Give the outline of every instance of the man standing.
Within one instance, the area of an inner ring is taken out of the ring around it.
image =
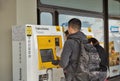
[[[68,23],[68,28],[69,36],[68,36],[63,48],[62,54],[61,55],[61,59],[59,63],[60,65],[63,69],[65,73],[65,75],[66,81],[73,81],[74,73],[75,73],[77,68],[77,64],[78,54],[81,54],[79,53],[80,49],[79,44],[74,40],[72,39],[76,39],[85,42],[83,43],[87,42],[86,43],[88,42],[85,34],[80,31],[81,29],[81,21],[79,19],[75,18],[71,19]],[[80,80],[83,81],[85,80]],[[87,76],[86,74],[85,76]]]

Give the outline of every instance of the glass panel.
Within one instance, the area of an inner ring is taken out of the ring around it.
[[[108,10],[109,8],[109,14],[111,15],[120,16],[120,0],[119,1],[117,0],[108,0],[108,6],[109,4]]]
[[[102,12],[103,8],[102,10],[102,5],[103,1],[102,3],[103,0],[40,0],[42,4],[45,4],[58,6],[70,8],[79,9],[87,10],[91,11]]]
[[[119,21],[117,20],[109,20],[109,58],[110,72],[110,77],[117,76],[115,75],[120,75],[120,19]]]
[[[97,38],[102,46],[103,46],[104,38],[104,34],[103,29],[104,31],[103,23],[103,19],[99,18],[86,17],[78,16],[68,15],[60,14],[59,17],[59,25],[64,27],[65,29],[66,30],[67,30],[67,26],[68,26],[67,22],[72,18],[77,18],[81,20],[82,22],[82,31],[87,35],[89,36],[87,37],[91,36]]]
[[[41,25],[52,25],[52,14],[51,13],[43,12],[40,14],[41,18],[40,16]]]

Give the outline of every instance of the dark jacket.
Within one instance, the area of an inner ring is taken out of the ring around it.
[[[71,73],[74,73],[76,69],[76,63],[78,58],[78,54],[81,54],[79,53],[80,47],[79,49],[79,44],[74,40],[72,39],[77,39],[78,40],[79,38],[80,41],[84,41],[84,43],[87,43],[87,39],[85,35],[84,33],[83,35],[83,33],[79,31],[79,32],[72,34],[68,36],[68,40],[65,42],[62,54],[61,56],[60,65],[66,72],[67,78],[66,76],[67,81],[72,81],[72,77]]]
[[[108,63],[108,56],[106,52],[103,47],[98,44],[96,45],[94,45],[97,50],[97,51],[99,54],[101,61],[100,65],[100,69],[103,71],[107,71]]]

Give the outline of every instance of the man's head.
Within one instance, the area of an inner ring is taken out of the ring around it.
[[[71,19],[68,23],[68,30],[69,34],[72,34],[77,32],[80,31],[81,27],[81,21],[79,19],[75,18]]]

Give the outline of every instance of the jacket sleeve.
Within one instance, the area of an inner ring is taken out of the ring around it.
[[[64,70],[66,68],[69,63],[70,57],[72,53],[72,49],[70,43],[71,45],[71,41],[67,40],[64,45],[63,50],[61,55],[61,59],[59,63],[59,64]]]

